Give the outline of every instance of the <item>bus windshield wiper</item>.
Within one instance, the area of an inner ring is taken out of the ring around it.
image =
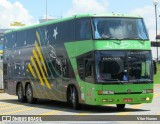
[[[146,39],[145,39],[137,37],[130,37],[126,38],[122,38],[118,40],[148,40]]]
[[[124,39],[112,38],[114,37],[109,37],[107,38],[94,38],[97,40],[120,40],[120,41]]]
[[[112,37],[110,37],[106,38],[102,37],[100,38],[94,38],[97,40],[118,40]]]
[[[109,81],[120,81],[117,79],[112,79],[102,78],[102,80]]]
[[[133,79],[135,80],[130,80],[130,82],[152,82],[152,80],[150,79]]]
[[[128,83],[128,81],[123,81],[116,79],[104,79],[106,78],[102,79],[102,82],[105,83],[106,81],[107,85],[109,83],[116,83],[121,84]]]

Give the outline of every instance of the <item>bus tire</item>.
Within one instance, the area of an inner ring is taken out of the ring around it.
[[[117,108],[120,109],[124,109],[125,108],[125,104],[117,104]]]
[[[71,104],[73,108],[73,109],[77,110],[81,108],[80,107],[78,96],[78,93],[75,87],[76,86],[72,86],[71,88],[70,86],[70,98]]]
[[[33,92],[31,84],[28,84],[26,88],[26,94],[27,102],[31,104],[33,104],[37,102],[37,99],[33,97]]]
[[[26,101],[26,96],[25,98],[23,88],[21,83],[19,83],[17,87],[17,92],[18,100],[23,103],[24,102]]]

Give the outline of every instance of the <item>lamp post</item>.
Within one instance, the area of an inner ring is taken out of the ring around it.
[[[157,37],[157,8],[158,0],[153,0],[153,3],[155,7],[155,16],[156,28],[156,35]],[[158,61],[158,45],[157,38],[156,38],[157,50],[157,63]]]
[[[47,15],[47,0],[46,1],[46,20],[48,20]]]

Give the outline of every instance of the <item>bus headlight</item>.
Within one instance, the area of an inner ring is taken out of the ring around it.
[[[145,99],[148,101],[151,99],[148,97]]]
[[[99,90],[98,93],[100,95],[105,95],[110,94],[114,94],[114,91],[110,91],[109,89],[109,91],[105,91]]]

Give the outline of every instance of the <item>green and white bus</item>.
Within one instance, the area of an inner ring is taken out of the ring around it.
[[[130,104],[151,103],[153,98],[153,64],[151,51],[151,47],[146,28],[143,20],[144,19],[138,16],[115,14],[102,15],[90,14],[85,15],[78,15],[67,18],[55,20],[32,26],[25,27],[5,32],[4,51],[4,62],[3,66],[4,74],[4,88],[7,93],[18,95],[18,100],[22,102],[26,101],[33,104],[38,99],[45,99],[56,100],[70,103],[74,109],[78,109],[80,104],[95,105],[117,104],[117,108],[124,108],[126,104]]]

